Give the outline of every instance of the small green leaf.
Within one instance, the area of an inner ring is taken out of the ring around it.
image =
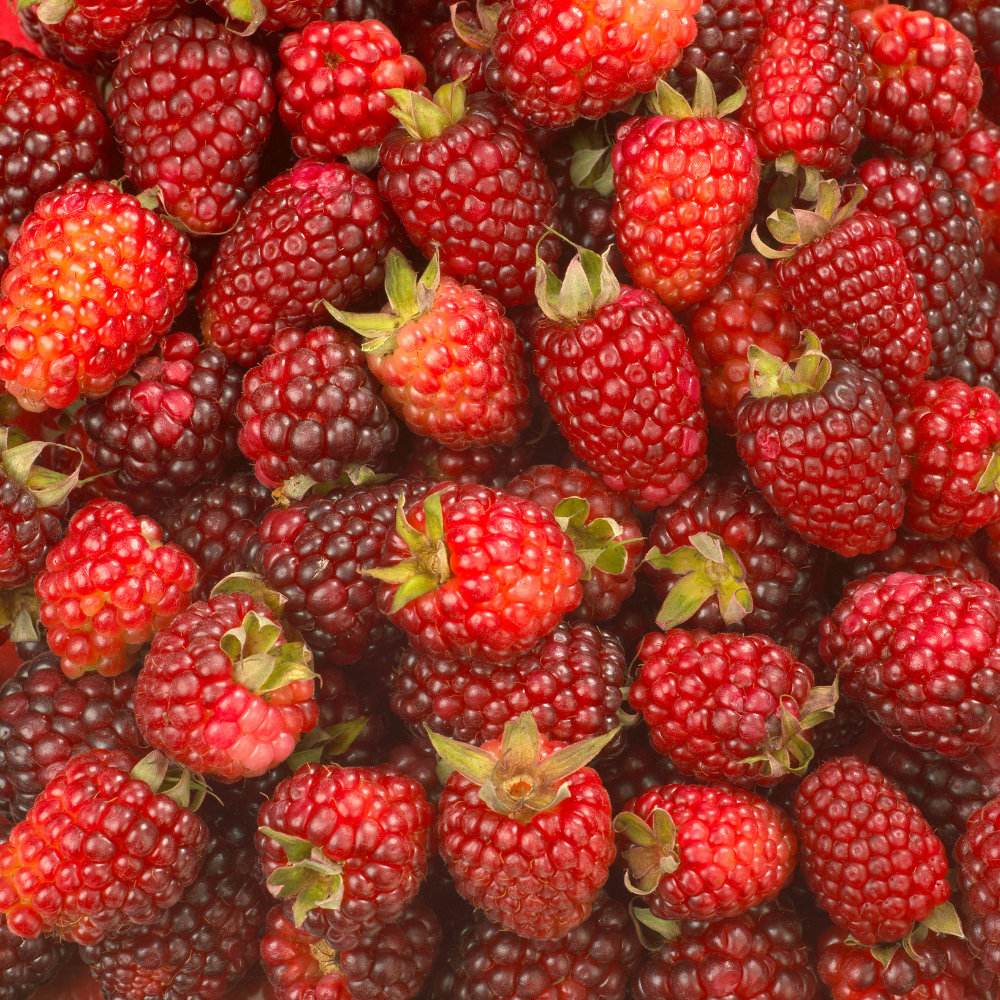
[[[883,968],[888,968],[893,956],[899,947],[899,943],[891,943],[889,944],[877,944],[870,947],[870,952]]]
[[[574,186],[581,188],[589,186],[588,181],[607,153],[607,149],[592,149],[588,148],[578,150],[574,153],[570,163],[570,177]]]
[[[444,535],[444,520],[440,492],[435,492],[426,497],[423,503],[423,508],[425,523],[425,535],[427,540],[432,543],[440,542]]]
[[[718,104],[716,111],[716,115],[720,118],[724,118],[734,113],[742,107],[746,100],[747,93],[744,87],[741,83],[738,90]]]
[[[656,617],[656,624],[665,631],[675,628],[687,621],[696,613],[709,598],[716,595],[717,589],[716,583],[705,576],[701,569],[686,574],[672,586],[662,604]]]
[[[551,754],[540,763],[537,773],[540,784],[550,787],[568,777],[585,766],[605,748],[619,733],[619,727],[615,727],[612,731],[567,745]]]
[[[659,951],[667,941],[673,940],[680,936],[682,928],[680,921],[671,921],[656,917],[652,913],[648,908],[640,907],[634,907],[634,900],[628,908],[641,944],[648,950],[655,952]]]
[[[930,930],[942,934],[963,938],[965,937],[960,918],[954,906],[951,902],[946,901],[938,906],[920,922]]]
[[[417,274],[399,250],[392,247],[385,262],[385,291],[395,317],[405,322],[419,314],[417,299]]]
[[[479,786],[486,784],[490,779],[498,762],[496,757],[477,747],[468,745],[428,730],[427,736],[440,758],[470,781]]]
[[[220,594],[235,593],[247,593],[256,601],[271,609],[275,614],[279,614],[287,602],[287,598],[269,587],[261,577],[255,574],[246,572],[236,572],[222,579],[212,590],[210,596],[214,597]]]
[[[311,857],[314,848],[310,842],[304,839],[278,831],[270,827],[262,826],[258,831],[280,844],[290,862],[295,863],[305,860]]]
[[[509,721],[505,724],[501,744],[502,758],[506,769],[515,772],[529,772],[538,763],[540,754],[540,736],[537,724],[531,712],[522,712],[516,720]]]
[[[35,9],[39,21],[47,26],[61,23],[73,8],[74,0],[42,0]]]
[[[395,614],[408,604],[422,596],[436,589],[440,582],[436,577],[422,574],[418,574],[411,577],[399,586],[393,597],[390,613]]]

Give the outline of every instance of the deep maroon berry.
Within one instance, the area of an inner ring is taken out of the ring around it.
[[[982,281],[979,286],[975,313],[969,326],[967,340],[963,351],[955,361],[951,374],[972,386],[983,386],[1000,394],[1000,289],[991,281]]]

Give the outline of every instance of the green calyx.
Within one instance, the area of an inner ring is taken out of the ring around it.
[[[281,626],[254,611],[249,611],[240,625],[226,632],[220,640],[220,647],[234,663],[233,679],[249,691],[262,695],[270,694],[296,681],[313,680],[316,676],[312,669],[312,654],[303,642],[286,642],[278,644],[283,635]]]
[[[35,593],[33,581],[16,588],[0,590],[0,628],[7,630],[8,640],[12,642],[37,641],[40,637],[38,626],[40,601]]]
[[[293,921],[299,928],[311,910],[318,909],[339,910],[344,894],[342,866],[328,857],[322,849],[303,839],[266,827],[260,827],[258,831],[277,842],[285,852],[290,864],[277,869],[268,877],[266,885],[272,895],[280,899],[294,898],[293,909]]]
[[[435,589],[451,577],[450,555],[444,539],[443,514],[440,493],[434,493],[421,501],[426,529],[423,534],[411,525],[403,511],[405,496],[400,495],[396,515],[396,530],[411,552],[411,556],[392,566],[362,571],[383,582],[398,585],[390,611],[394,614],[411,601]]]
[[[441,280],[439,255],[436,251],[425,271],[418,277],[406,258],[394,247],[389,253],[385,265],[385,288],[388,300],[388,308],[379,313],[367,314],[350,313],[337,309],[328,303],[323,303],[334,319],[363,338],[362,349],[367,353],[382,355],[391,354],[397,347],[395,332],[404,325],[419,318],[429,311],[435,299]]]
[[[629,913],[641,944],[649,951],[656,952],[667,942],[680,936],[682,928],[680,921],[668,920],[654,916],[648,908],[635,906],[636,901],[632,900],[629,906]]]
[[[270,588],[262,578],[254,573],[244,572],[236,572],[222,579],[212,590],[210,596],[214,597],[220,594],[235,593],[246,593],[279,616],[287,600],[284,596]]]
[[[38,508],[56,507],[62,504],[79,483],[79,478],[83,457],[79,450],[70,446],[43,441],[30,441],[17,426],[1,426],[0,431],[0,461],[5,477],[30,492]],[[78,457],[77,467],[69,476],[34,464],[46,448],[60,448],[74,453]]]
[[[370,485],[389,481],[394,477],[390,474],[377,474],[368,465],[348,464],[336,480],[319,482],[304,474],[292,476],[272,493],[273,499],[278,506],[287,507],[293,502],[303,499],[308,495],[327,495],[336,489]]]
[[[488,4],[483,0],[479,0],[476,4],[476,15],[478,19],[478,25],[472,23],[459,16],[459,4],[453,4],[450,8],[451,22],[457,36],[468,46],[478,51],[488,50],[497,31],[497,25],[502,3]]]
[[[446,128],[459,122],[464,117],[466,104],[466,90],[460,80],[440,87],[431,101],[416,92],[400,88],[388,88],[385,92],[396,104],[388,109],[400,122],[413,139],[428,140],[440,136]]]
[[[326,729],[315,728],[303,736],[286,762],[293,771],[306,764],[328,764],[336,757],[346,752],[364,729],[368,721],[364,716],[359,718],[339,723]]]
[[[611,518],[595,518],[588,521],[590,510],[588,501],[580,497],[569,497],[559,502],[554,509],[555,518],[564,532],[573,542],[576,554],[585,565],[585,573],[581,579],[589,581],[594,567],[612,575],[623,574],[628,561],[628,554],[622,538],[625,529]]]
[[[994,451],[982,475],[977,484],[977,491],[984,493],[997,491],[1000,487],[1000,449]]]
[[[820,186],[824,181],[823,175],[816,167],[800,165],[792,152],[786,152],[773,161],[774,180],[768,198],[769,205],[776,209],[791,209],[795,200],[807,202],[815,202],[819,199]]]
[[[614,822],[614,829],[632,842],[633,846],[622,852],[629,869],[625,876],[625,884],[630,891],[639,895],[649,895],[655,891],[663,875],[672,873],[679,867],[680,859],[676,841],[676,828],[670,814],[661,807],[653,810],[650,824],[633,813],[625,812],[618,815]]]
[[[548,318],[560,323],[572,323],[593,315],[602,306],[615,302],[620,294],[620,284],[609,264],[609,250],[603,256],[570,243],[577,251],[567,267],[564,278],[560,280],[551,267],[536,254],[536,277],[535,294],[539,307]]]
[[[261,0],[229,0],[225,8],[228,16],[237,21],[247,23],[247,29],[234,33],[245,36],[253,34],[262,23],[268,13]]]
[[[505,726],[499,755],[428,731],[428,737],[445,765],[479,786],[479,798],[493,811],[513,818],[523,825],[540,813],[553,809],[570,795],[567,778],[588,764],[617,734],[618,730],[569,745],[542,759],[540,734],[531,712],[525,712]]]
[[[181,806],[196,811],[203,801],[208,790],[204,779],[187,768],[179,766],[169,759],[160,751],[152,751],[138,762],[130,772],[130,777],[147,784],[154,793],[165,795]]]
[[[836,181],[829,180],[816,184],[816,203],[814,209],[778,209],[766,219],[767,230],[782,247],[776,249],[763,241],[755,228],[751,233],[751,241],[758,252],[770,259],[789,258],[800,247],[824,236],[833,228],[853,215],[858,205],[867,192],[862,184],[855,185],[850,199],[844,204],[842,191]]]
[[[915,924],[909,934],[899,941],[866,946],[852,936],[848,936],[845,943],[850,946],[869,950],[872,955],[884,968],[888,968],[896,952],[901,948],[913,961],[920,962],[922,957],[916,952],[915,947],[927,940],[930,932],[961,938],[965,937],[960,918],[953,904],[947,901],[937,906],[925,919]]]
[[[611,161],[612,143],[592,128],[576,130],[570,140],[574,151],[570,164],[570,178],[574,186],[581,189],[592,189],[604,197],[610,197],[613,193],[614,172]]]
[[[690,536],[691,545],[680,547],[666,554],[657,548],[651,549],[645,560],[655,569],[669,571],[680,578],[670,589],[656,617],[656,624],[665,630],[677,627],[691,618],[709,598],[716,597],[724,621],[728,624],[738,622],[753,610],[752,596],[745,580],[745,570],[737,554],[722,542],[719,536],[704,531]]]
[[[740,109],[746,98],[746,92],[742,86],[732,95],[719,103],[713,86],[707,75],[700,69],[696,69],[696,80],[693,98],[690,102],[663,79],[658,80],[655,90],[646,97],[647,105],[652,114],[667,116],[675,119],[715,117],[723,118]]]
[[[831,362],[823,352],[818,338],[810,329],[802,333],[804,348],[793,366],[788,362],[778,358],[756,345],[749,346],[747,356],[750,364],[749,389],[755,398],[769,398],[781,395],[811,394],[820,391],[829,379],[832,372]]]

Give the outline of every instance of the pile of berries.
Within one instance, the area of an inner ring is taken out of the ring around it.
[[[77,996],[126,1000],[998,1000],[1000,961],[1000,0],[205,0],[20,0],[23,47],[0,41],[0,1000]]]

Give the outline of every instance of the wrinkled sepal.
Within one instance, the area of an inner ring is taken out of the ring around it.
[[[450,126],[460,121],[465,115],[466,90],[462,82],[452,82],[440,87],[431,100],[414,91],[398,88],[389,88],[385,92],[395,104],[387,110],[397,118],[412,138],[422,140],[437,138]]]
[[[233,679],[249,691],[263,695],[271,693],[297,681],[313,680],[316,676],[312,668],[312,655],[304,643],[294,642],[277,643],[283,634],[281,626],[251,610],[245,617],[241,625],[226,632],[220,640],[220,647],[234,663]]]
[[[7,590],[0,590],[0,628],[6,628],[9,642],[19,642],[36,641],[40,638],[39,627],[39,600],[35,592],[33,581],[19,587]]]
[[[42,0],[36,7],[36,15],[41,23],[48,25],[61,23],[73,8],[75,0]]]
[[[368,721],[364,716],[340,723],[325,729],[316,728],[305,734],[299,741],[294,752],[289,757],[286,762],[293,771],[307,763],[326,764],[333,758],[346,752],[364,729]]]
[[[756,398],[768,398],[784,395],[813,394],[821,390],[832,374],[832,364],[823,351],[818,337],[810,329],[802,332],[804,349],[793,365],[769,353],[757,345],[749,345],[747,356],[750,366],[748,381],[751,393]]]
[[[261,577],[255,574],[241,571],[229,575],[221,580],[211,591],[211,598],[221,594],[242,592],[247,594],[279,616],[288,599],[269,587]]]
[[[560,323],[574,322],[593,314],[603,306],[617,301],[620,294],[620,284],[609,263],[609,251],[602,255],[567,241],[577,251],[566,269],[564,277],[560,279],[548,264],[536,253],[536,277],[535,294],[539,307],[548,318]]]
[[[43,440],[27,440],[19,428],[5,426],[0,429],[0,460],[5,476],[30,492],[39,508],[56,507],[63,503],[77,486],[83,461],[83,455],[77,448]],[[77,458],[77,468],[68,476],[34,464],[46,448],[57,448],[73,452]]]
[[[345,158],[350,166],[359,173],[368,174],[375,170],[379,165],[379,146],[361,146],[345,154]]]
[[[648,950],[654,952],[659,951],[663,944],[680,936],[681,930],[681,922],[666,920],[654,916],[648,908],[635,906],[636,901],[632,900],[629,905],[629,913],[641,944]]]
[[[344,890],[341,866],[326,856],[322,849],[303,839],[285,834],[268,827],[260,827],[259,832],[276,841],[286,852],[290,865],[276,869],[268,878],[266,885],[272,895],[280,899],[294,898],[293,909],[293,922],[300,928],[312,909],[338,910],[342,903]]]
[[[676,830],[672,819],[666,810],[657,807],[652,813],[652,826],[633,813],[624,812],[615,817],[614,826],[616,832],[621,833],[635,845],[622,852],[629,869],[625,877],[626,886],[632,892],[639,895],[648,895],[655,891],[662,876],[677,870],[680,862],[676,842]]]
[[[450,7],[451,22],[457,36],[465,45],[478,51],[485,51],[489,49],[493,38],[497,32],[497,25],[501,8],[501,3],[489,4],[482,0],[478,0],[476,8],[479,25],[475,25],[457,16],[460,4],[455,4]]]
[[[154,793],[165,795],[183,807],[196,811],[203,802],[208,789],[204,779],[187,768],[176,764],[159,751],[155,750],[148,754],[137,763],[130,772],[130,777],[147,784]]]
[[[611,518],[597,518],[587,523],[590,514],[589,501],[580,497],[570,497],[559,501],[554,510],[555,518],[564,532],[573,542],[576,554],[584,564],[585,572],[581,579],[589,580],[594,567],[612,575],[618,575],[624,572],[628,559],[628,553],[621,539],[623,527]]]

